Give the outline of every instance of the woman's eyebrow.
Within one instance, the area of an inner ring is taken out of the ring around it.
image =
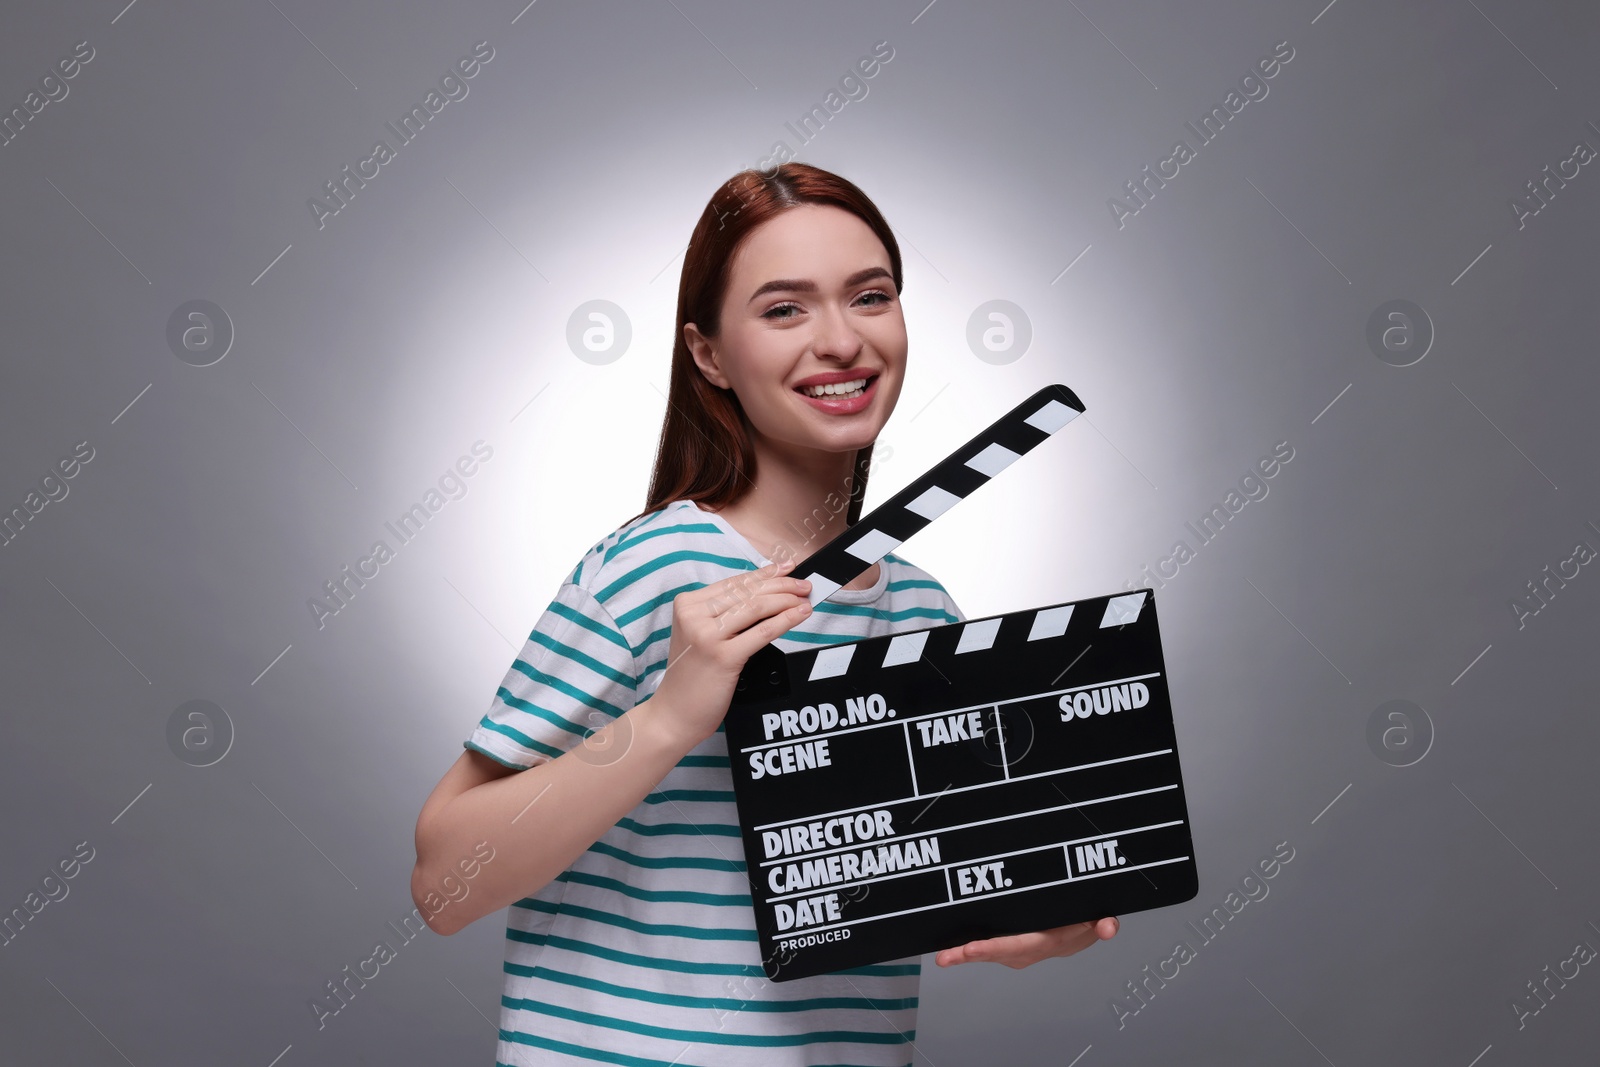
[[[807,279],[778,279],[763,284],[750,296],[750,303],[767,293],[781,291],[817,292],[816,282]],[[892,275],[885,267],[875,266],[858,271],[845,279],[844,287],[849,288],[875,278],[884,278],[892,281]]]

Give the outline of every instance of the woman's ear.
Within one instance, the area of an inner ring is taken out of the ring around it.
[[[706,379],[718,388],[731,389],[731,383],[719,368],[714,346],[710,340],[705,337],[694,323],[686,323],[684,327],[684,337],[694,362]]]

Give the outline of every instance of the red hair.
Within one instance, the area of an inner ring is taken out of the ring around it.
[[[690,499],[717,511],[746,495],[753,481],[756,460],[746,415],[734,391],[720,389],[708,381],[695,363],[684,335],[684,326],[692,321],[706,337],[716,337],[733,256],[743,239],[760,224],[800,204],[829,205],[852,213],[872,229],[887,251],[896,292],[903,290],[899,245],[877,208],[856,185],[835,174],[803,163],[787,161],[770,174],[750,169],[738,173],[718,188],[700,216],[689,241],[680,278],[667,406],[647,496],[647,506],[630,523],[677,499]],[[857,449],[847,525],[860,517],[872,448]]]

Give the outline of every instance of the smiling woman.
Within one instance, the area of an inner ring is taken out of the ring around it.
[[[486,840],[504,859],[482,872],[474,893],[428,923],[446,935],[508,905],[498,1062],[680,1065],[905,1064],[912,1055],[921,960],[916,957],[773,984],[764,977],[722,723],[744,663],[770,642],[786,653],[965,619],[934,577],[893,552],[811,609],[809,582],[791,577],[795,523],[825,543],[859,519],[873,446],[900,394],[907,358],[900,255],[894,237],[871,200],[845,179],[805,164],[785,164],[769,177],[747,170],[726,182],[703,211],[685,252],[667,402],[646,508],[597,543],[562,582],[453,766],[429,797],[418,820],[414,899],[472,842]],[[1115,931],[1110,919],[1066,928],[949,948],[940,964],[986,959],[1016,967],[1080,950]],[[789,753],[796,762],[826,759],[821,749]],[[731,217],[717,208],[735,199],[742,205]]]

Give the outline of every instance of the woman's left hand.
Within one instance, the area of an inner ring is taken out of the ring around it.
[[[1094,922],[1078,923],[1043,931],[978,940],[938,952],[934,960],[941,968],[963,963],[985,961],[1003,964],[1014,969],[1021,969],[1048,958],[1073,955],[1101,940],[1110,940],[1120,928],[1119,920],[1112,916]]]

